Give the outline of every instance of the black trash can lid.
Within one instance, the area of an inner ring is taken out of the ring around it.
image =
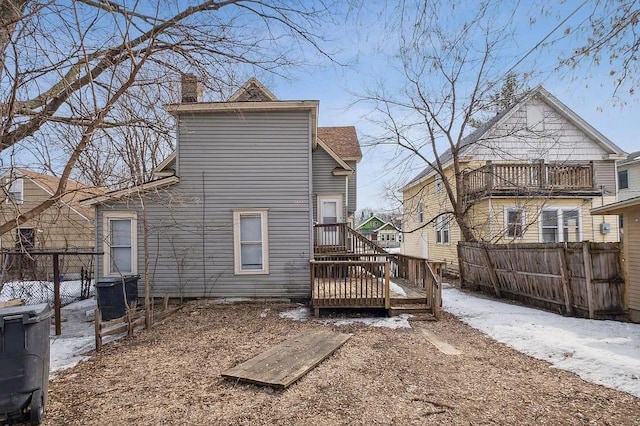
[[[14,320],[21,318],[23,323],[35,323],[50,318],[53,312],[47,303],[43,303],[41,304],[0,308],[0,327],[2,327],[5,321]]]
[[[130,282],[139,278],[139,275],[127,275],[120,277],[108,277],[100,278],[96,281],[95,286],[98,287],[111,287],[117,284],[122,284],[123,280],[126,282]]]

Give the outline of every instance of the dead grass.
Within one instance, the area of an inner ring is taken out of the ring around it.
[[[308,328],[331,327],[314,321],[303,323],[281,318],[277,314],[291,306],[271,304],[267,317],[260,317],[265,305],[216,306],[203,304],[188,306],[170,319],[132,339],[111,344],[92,359],[63,373],[52,381],[45,424],[245,424],[348,425],[389,424],[400,425],[423,424],[494,424],[577,425],[590,424],[623,425],[640,424],[640,398],[585,382],[574,375],[552,368],[546,363],[528,357],[499,344],[447,314],[442,321],[413,323],[417,327],[425,327],[464,352],[460,357],[443,355],[414,330],[376,328],[357,325],[334,327],[337,331],[353,333],[353,337],[334,354],[287,390],[280,391],[221,380],[221,372]]]

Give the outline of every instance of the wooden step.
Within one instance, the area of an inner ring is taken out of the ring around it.
[[[402,298],[391,297],[390,300],[391,306],[412,305],[420,305],[420,304],[424,305],[425,303],[425,297],[414,297],[416,298],[400,297]]]
[[[405,314],[417,314],[430,313],[430,309],[426,305],[422,304],[423,305],[411,305],[393,306],[388,309],[388,316],[395,316]]]

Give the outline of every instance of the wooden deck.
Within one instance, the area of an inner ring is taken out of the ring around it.
[[[391,316],[403,313],[431,313],[435,319],[439,319],[441,303],[442,262],[399,254],[391,254],[359,234],[344,223],[314,225],[314,246],[315,256],[310,262],[311,303],[317,317],[322,309],[335,309],[339,308],[354,309],[386,309]],[[403,292],[393,293],[391,282],[403,288]]]
[[[292,384],[324,360],[347,341],[351,335],[320,329],[318,330],[309,330],[293,338],[289,339],[257,356],[222,373],[222,377],[232,380],[236,380],[261,385],[269,386],[279,389],[284,389]]]

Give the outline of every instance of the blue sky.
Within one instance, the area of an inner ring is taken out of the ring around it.
[[[503,4],[514,6],[516,11],[512,19],[508,8],[492,17],[499,23],[503,22],[515,31],[513,40],[500,54],[505,70],[512,66],[546,36],[564,19],[577,9],[577,13],[560,26],[539,48],[533,50],[516,70],[529,73],[528,87],[541,84],[564,103],[603,134],[627,152],[640,150],[640,143],[636,138],[639,128],[640,106],[637,99],[622,91],[617,99],[613,99],[613,81],[608,64],[599,67],[583,66],[573,70],[564,69],[556,70],[557,58],[576,48],[577,38],[560,39],[568,27],[572,30],[583,22],[591,10],[589,2],[580,8],[582,2],[568,1],[562,4],[552,6],[546,2],[532,5],[508,2]],[[292,71],[290,80],[267,77],[266,85],[281,99],[320,99],[319,126],[355,125],[363,145],[377,131],[370,121],[371,106],[359,101],[365,92],[380,85],[392,87],[400,83],[393,56],[398,47],[398,34],[391,25],[382,23],[396,12],[393,6],[378,4],[355,17],[348,17],[349,25],[337,25],[332,31],[333,43],[329,46],[338,47],[337,60],[341,65],[319,61],[321,65]],[[368,207],[384,210],[392,205],[385,197],[385,187],[394,186],[410,178],[410,174],[423,166],[418,164],[412,166],[410,171],[402,171],[387,164],[389,156],[393,155],[389,148],[363,146],[364,157],[358,166],[358,209]],[[464,22],[466,17],[463,9],[460,14],[450,20],[453,25]],[[535,24],[531,23],[531,17],[535,17]]]

